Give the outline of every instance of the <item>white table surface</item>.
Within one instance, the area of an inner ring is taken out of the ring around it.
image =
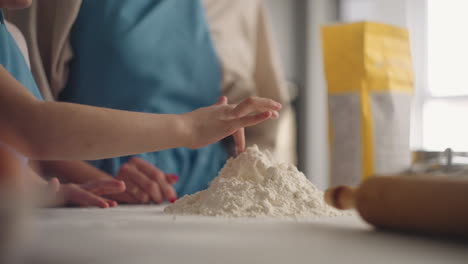
[[[224,263],[341,263],[345,264],[352,263],[420,263],[424,264],[459,263],[468,264],[468,242],[446,240],[376,231],[355,216],[324,218],[313,220],[229,219],[206,217],[163,215],[161,206],[122,206],[112,209],[43,209],[36,212],[32,228],[36,231],[26,248],[30,263],[77,263],[81,264],[98,263],[126,264],[131,263]]]

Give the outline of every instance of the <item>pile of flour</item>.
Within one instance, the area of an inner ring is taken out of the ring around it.
[[[165,208],[164,212],[169,214],[218,216],[225,217],[288,217],[303,218],[342,215],[342,213],[325,204],[322,191],[318,190],[293,164],[277,163],[269,152],[261,151],[255,144],[235,158],[229,159],[224,167],[206,190],[198,192],[192,195],[187,195],[178,200],[173,204]]]

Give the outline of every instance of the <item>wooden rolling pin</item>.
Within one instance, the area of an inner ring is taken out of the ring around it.
[[[384,176],[372,177],[365,181],[357,188],[341,186],[328,189],[325,194],[325,201],[332,206],[341,210],[356,208],[363,219],[370,224],[379,228],[439,235],[445,235],[468,238],[468,177],[463,179],[459,177],[455,178],[428,176]]]

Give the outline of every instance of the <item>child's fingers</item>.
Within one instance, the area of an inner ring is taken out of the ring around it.
[[[111,207],[115,207],[119,204],[115,201],[113,200],[106,199],[106,201],[110,208]]]
[[[49,192],[54,193],[54,194],[58,192],[60,188],[60,183],[58,179],[54,177],[55,178],[51,178],[48,182],[48,186],[47,187]]]
[[[3,188],[7,185],[14,185],[11,187],[20,187],[15,184],[17,180],[22,177],[19,177],[21,173],[21,165],[17,157],[8,149],[4,146],[6,145],[0,144],[0,184]]]
[[[251,97],[243,101],[238,105],[231,111],[232,118],[239,118],[250,114],[254,112],[264,112],[273,110],[274,111],[281,109],[281,104],[270,99],[257,97]]]
[[[240,128],[233,134],[235,145],[235,156],[239,155],[240,153],[244,152],[245,148],[245,130],[244,128]]]
[[[123,181],[111,179],[112,180],[108,180],[96,181],[91,183],[85,184],[81,186],[84,190],[88,191],[96,195],[103,195],[120,193],[124,191],[125,191],[125,184]]]
[[[151,164],[139,158],[133,158],[130,162],[140,171],[146,176],[152,180],[150,184],[146,186],[148,190],[152,192],[159,191],[159,193],[163,195],[162,199],[166,199],[172,202],[176,200],[177,196],[174,189],[171,184],[167,180],[166,174]],[[162,201],[160,200],[154,202],[160,203]]]
[[[102,208],[107,208],[110,206],[109,205],[105,199],[85,190],[77,186],[72,187],[75,189],[74,194],[69,202],[71,204],[88,207],[91,206],[96,206]]]
[[[106,200],[89,192],[85,194],[82,194],[80,200],[76,203],[78,203],[82,206],[94,206],[102,208],[108,208],[110,207]]]
[[[49,180],[44,186],[42,183],[40,189],[37,190],[41,196],[41,199],[39,203],[42,206],[51,207],[55,206],[64,205],[65,201],[63,192],[61,192],[61,187],[60,183],[58,179],[54,177]]]
[[[239,128],[252,126],[260,123],[268,119],[272,116],[272,112],[268,111],[262,113],[251,116],[246,116],[242,118],[234,120],[231,122],[235,122],[234,127]]]
[[[272,115],[271,118],[275,119],[279,118],[279,112],[277,111],[272,111]]]
[[[220,105],[227,104],[228,100],[226,96],[220,96],[218,100],[215,104],[216,105]]]

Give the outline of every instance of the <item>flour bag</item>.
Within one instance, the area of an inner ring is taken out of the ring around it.
[[[410,127],[410,110],[413,87],[413,74],[408,33],[405,29],[372,22],[361,22],[357,23],[328,25],[322,28],[322,45],[324,57],[324,69],[328,89],[330,151],[331,185],[345,184],[350,185],[357,185],[363,180],[373,175],[397,173],[408,168],[411,162],[411,154],[409,145]]]

